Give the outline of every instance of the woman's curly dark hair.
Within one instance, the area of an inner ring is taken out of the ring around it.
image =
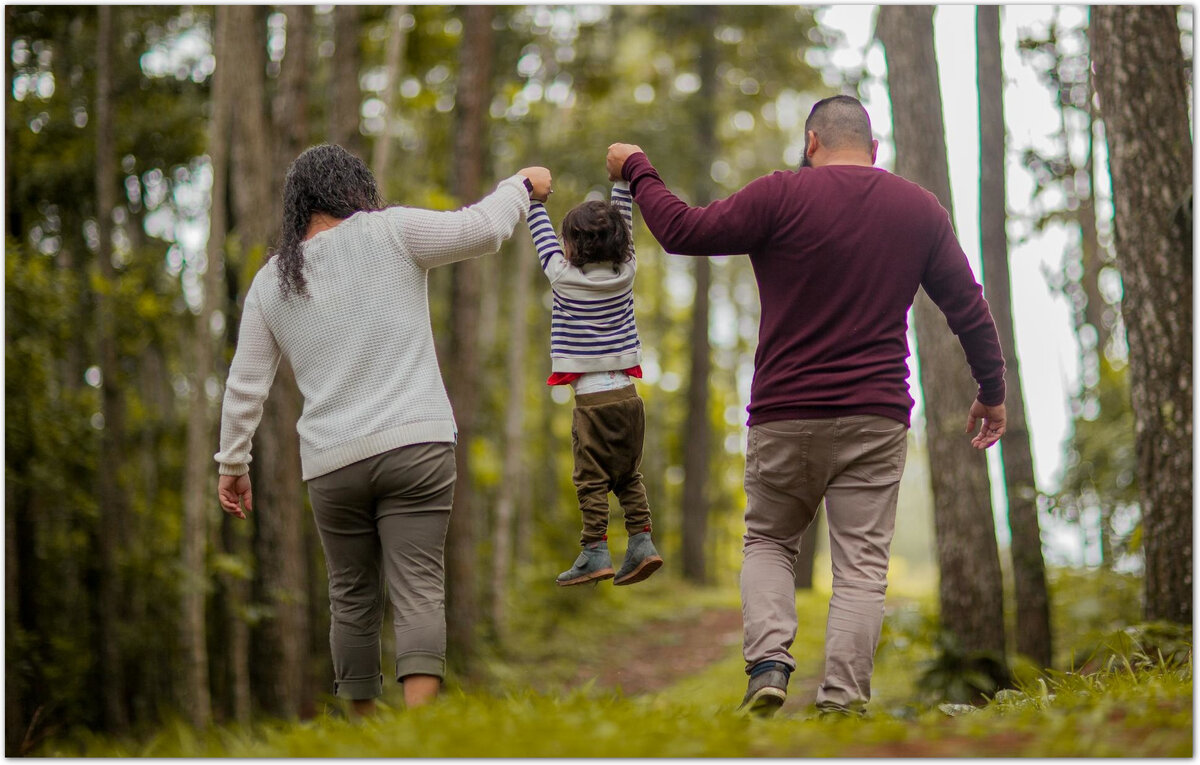
[[[313,213],[324,213],[336,218],[345,219],[360,211],[372,211],[384,208],[373,175],[362,160],[340,146],[323,144],[308,148],[292,162],[287,172],[283,192],[283,216],[280,237],[270,256],[277,258],[281,291],[285,297],[292,294],[307,295],[306,282],[303,272],[304,261],[302,244]]]
[[[578,268],[587,264],[610,262],[615,265],[629,261],[633,255],[630,232],[618,208],[609,203],[601,201],[587,201],[570,210],[564,218],[562,226],[562,236],[566,259],[574,266]]]

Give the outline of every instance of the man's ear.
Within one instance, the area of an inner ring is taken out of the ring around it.
[[[871,160],[873,166],[876,161],[879,142],[876,138],[872,141],[871,156]]]
[[[812,158],[820,146],[820,140],[816,132],[809,129],[806,133],[806,146],[805,153],[808,158]]]

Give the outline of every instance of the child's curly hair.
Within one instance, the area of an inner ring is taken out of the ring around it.
[[[603,201],[587,201],[569,211],[563,219],[562,234],[565,256],[573,266],[580,268],[587,264],[611,262],[615,265],[627,262],[632,258],[632,243],[630,233],[620,212],[614,205]]]

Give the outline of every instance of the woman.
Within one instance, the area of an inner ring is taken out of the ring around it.
[[[255,277],[245,299],[237,348],[229,373],[222,412],[218,494],[223,510],[240,519],[253,507],[249,470],[251,440],[280,359],[288,358],[305,403],[298,423],[302,468],[328,565],[332,645],[336,695],[350,700],[355,713],[369,714],[382,690],[380,635],[383,606],[381,569],[395,613],[396,671],[408,706],[422,705],[436,695],[445,671],[444,546],[455,481],[454,447],[457,430],[436,359],[427,300],[428,269],[497,251],[527,213],[531,199],[546,200],[552,180],[546,168],[530,167],[503,181],[482,201],[453,213],[399,207],[383,208],[372,174],[361,160],[336,145],[310,147],[291,164],[285,181],[282,232],[278,248]]]

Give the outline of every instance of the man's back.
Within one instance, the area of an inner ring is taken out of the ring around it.
[[[669,252],[708,255],[748,253],[756,272],[762,308],[749,420],[751,425],[783,419],[806,419],[877,413],[908,424],[913,401],[908,391],[907,313],[919,286],[924,286],[963,343],[983,397],[1003,399],[1003,363],[986,301],[956,240],[946,212],[926,190],[886,171],[854,164],[777,172],[756,180],[732,196],[703,208],[689,208],[668,192],[643,154],[634,154],[626,164],[646,224]]]

